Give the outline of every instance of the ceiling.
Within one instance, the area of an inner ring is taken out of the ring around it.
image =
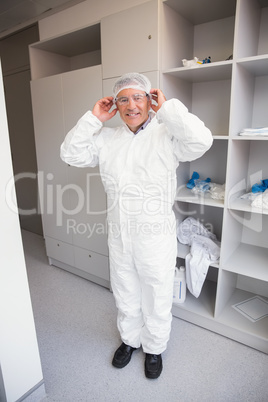
[[[0,0],[0,36],[2,37],[33,23],[44,17],[72,6],[86,0]],[[192,4],[197,0],[187,0],[178,2],[178,0],[165,0],[170,6],[175,8],[179,7],[179,11],[188,19],[194,23],[195,14],[191,12],[193,9]],[[220,6],[225,6],[224,7],[230,15],[234,15],[234,12],[236,0],[229,0],[224,2],[221,0],[216,0],[212,3],[216,13],[219,10]],[[210,7],[204,7],[204,19],[207,20],[207,16],[208,10],[211,14],[211,1],[209,1]],[[258,0],[263,7],[268,5],[268,0]],[[200,15],[196,16],[198,23],[201,23],[200,19]],[[216,19],[214,15],[212,19]],[[228,12],[228,6],[230,9]]]
[[[2,37],[4,33],[8,34],[17,27],[17,29],[21,29],[20,28],[35,22],[44,16],[47,16],[86,0],[0,0],[0,34]]]

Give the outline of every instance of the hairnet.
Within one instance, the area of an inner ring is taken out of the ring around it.
[[[148,95],[150,92],[151,88],[151,84],[148,78],[142,74],[137,73],[133,72],[135,73],[129,73],[125,74],[118,79],[115,83],[113,89],[113,96],[116,97],[117,95],[121,90],[130,88],[131,89],[135,89],[145,91]]]

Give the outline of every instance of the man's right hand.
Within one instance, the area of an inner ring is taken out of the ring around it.
[[[114,104],[113,101],[113,97],[109,96],[111,97],[105,97],[101,99],[97,102],[96,103],[92,111],[93,115],[94,115],[102,122],[108,121],[109,120],[115,116],[118,110],[117,108],[113,109],[110,113],[110,110]]]

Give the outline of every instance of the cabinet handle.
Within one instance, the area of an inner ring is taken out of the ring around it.
[[[58,242],[57,246],[59,247],[60,245]]]
[[[91,258],[91,255],[89,253],[89,258]]]
[[[152,37],[152,35],[150,35],[149,34],[148,39],[151,39]]]

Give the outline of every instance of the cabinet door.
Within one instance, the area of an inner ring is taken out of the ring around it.
[[[68,227],[73,236],[73,244],[82,248],[108,256],[107,236],[106,208],[106,196],[100,177],[98,168],[88,168],[82,169],[73,167],[69,167],[69,178],[70,184],[75,185],[74,189],[70,194],[71,209],[73,212],[68,219]]]
[[[93,252],[82,249],[78,247],[74,247],[75,264],[76,268],[86,272],[99,278],[109,281],[109,268],[108,257]]]
[[[47,252],[48,257],[52,258],[55,260],[62,262],[71,266],[75,266],[74,254],[74,250],[73,246],[67,243],[49,237],[45,237],[46,250]]]
[[[44,235],[71,243],[72,241],[72,235],[67,229],[67,220],[68,216],[64,211],[70,210],[68,190],[64,187],[68,184],[67,173],[67,166],[60,158],[60,146],[65,136],[62,103],[61,76],[54,76],[37,80],[31,82],[32,101],[36,148],[39,179],[38,177],[40,205],[42,216]]]
[[[62,83],[63,101],[65,132],[67,133],[88,110],[92,110],[97,100],[99,100],[102,96],[102,76],[101,67],[100,65],[77,70],[62,74]]]
[[[152,71],[158,69],[158,2],[154,0],[146,3],[112,15],[108,16],[101,21],[101,41],[103,72],[103,78],[109,78],[119,76],[125,73],[135,71]]]
[[[107,242],[106,217],[106,197],[99,173],[98,167],[94,168],[86,168],[82,169],[74,167],[68,167],[69,184],[74,188],[70,192],[70,214],[68,218],[68,228],[73,236],[73,244],[91,251],[95,251],[101,254],[108,255]],[[102,97],[102,89],[101,66],[92,67],[63,74],[62,80],[63,96],[63,106],[65,118],[65,131],[67,132],[76,124],[78,120],[87,110],[92,109],[96,101]]]

